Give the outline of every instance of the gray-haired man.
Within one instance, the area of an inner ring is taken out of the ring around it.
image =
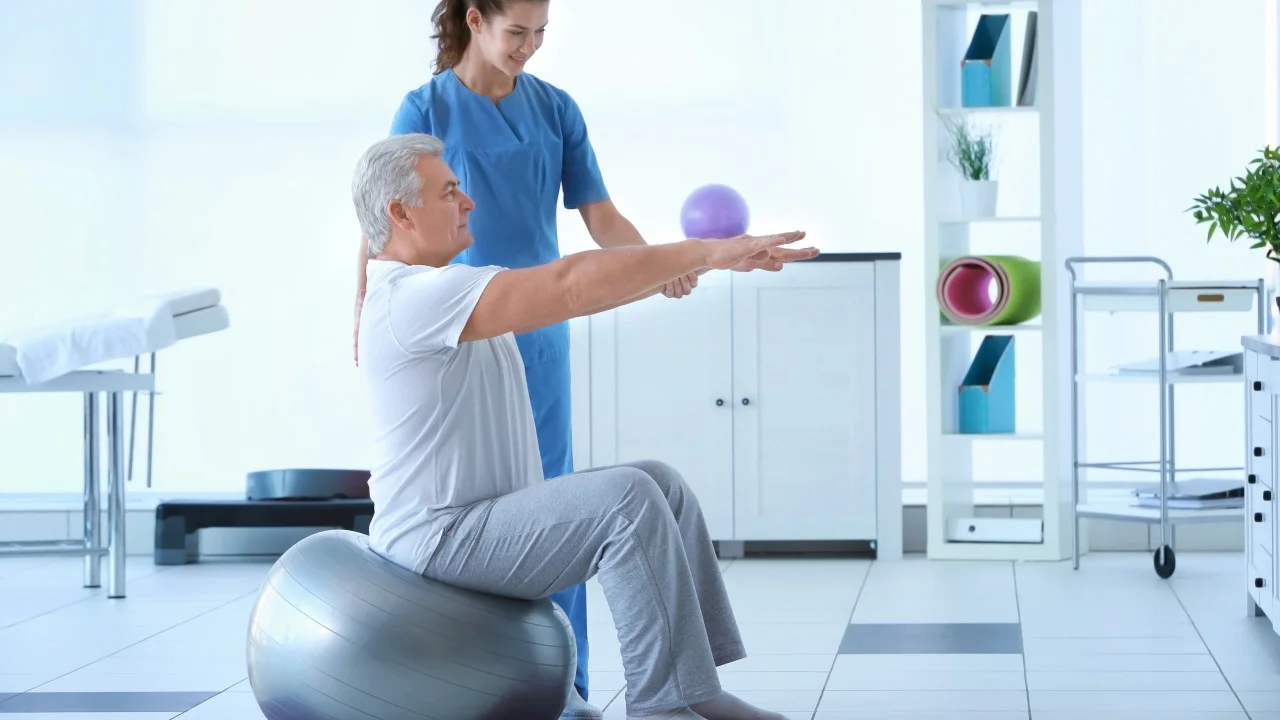
[[[360,367],[369,384],[378,452],[369,487],[376,511],[369,531],[374,550],[395,562],[436,580],[484,592],[519,598],[542,598],[599,575],[618,631],[627,683],[627,715],[692,720],[781,719],[722,691],[715,668],[746,656],[698,501],[675,468],[654,460],[586,470],[545,483],[534,421],[515,335],[657,295],[671,279],[718,269],[781,269],[787,261],[815,256],[817,251],[782,249],[804,237],[802,232],[587,251],[536,267],[514,270],[449,263],[472,242],[466,220],[474,205],[442,158],[442,143],[427,135],[399,135],[377,142],[359,161],[353,186],[356,213],[369,246],[368,284],[359,329]]]

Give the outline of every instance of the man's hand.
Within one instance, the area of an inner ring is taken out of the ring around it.
[[[678,299],[690,294],[697,285],[697,278],[699,273],[691,273],[671,281],[664,285],[662,293],[665,297]]]
[[[699,240],[706,245],[705,266],[710,269],[747,271],[753,269],[761,269],[772,270],[781,269],[781,265],[794,259],[816,255],[816,250],[811,249],[799,250],[785,250],[780,247],[794,243],[804,238],[806,233],[802,231],[793,231],[785,233],[761,236],[743,235],[725,239]],[[778,252],[778,257],[774,257],[773,252]]]
[[[820,252],[815,248],[788,248],[776,247],[757,253],[729,269],[740,272],[749,272],[755,270],[762,270],[770,272],[780,271],[785,264],[793,261],[810,259],[817,256]]]

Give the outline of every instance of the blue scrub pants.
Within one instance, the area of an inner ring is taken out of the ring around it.
[[[560,358],[525,366],[526,377],[535,421],[545,481],[573,473],[571,409],[570,360],[567,353]],[[566,613],[575,635],[577,650],[577,669],[574,685],[584,700],[588,699],[588,655],[586,590],[584,585],[578,585],[549,596]]]

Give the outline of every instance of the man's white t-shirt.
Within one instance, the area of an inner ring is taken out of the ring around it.
[[[359,366],[369,385],[376,444],[369,491],[376,510],[370,528],[372,550],[417,574],[424,571],[450,518],[466,506],[533,486],[543,480],[537,435],[520,352],[511,333],[487,340],[459,343],[460,334],[490,280],[504,268],[451,265],[439,268],[376,259],[368,262],[366,290],[359,328]]]

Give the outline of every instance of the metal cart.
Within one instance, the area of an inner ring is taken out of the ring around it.
[[[1073,568],[1079,569],[1081,517],[1159,524],[1162,538],[1152,560],[1158,577],[1171,578],[1175,569],[1175,528],[1177,524],[1239,521],[1244,516],[1244,508],[1168,509],[1169,486],[1179,474],[1194,472],[1242,472],[1243,467],[1177,469],[1175,461],[1174,422],[1174,384],[1190,382],[1242,382],[1242,373],[1182,374],[1169,370],[1169,355],[1174,352],[1174,314],[1181,312],[1243,312],[1256,309],[1258,335],[1266,333],[1265,280],[1216,282],[1210,281],[1175,281],[1170,266],[1155,256],[1117,256],[1109,257],[1071,257],[1064,262],[1071,279],[1071,369],[1073,386],[1071,422],[1072,466]],[[1153,461],[1082,463],[1078,440],[1080,393],[1083,383],[1092,380],[1155,382],[1160,389],[1159,460]],[[1082,377],[1079,365],[1080,312],[1153,312],[1157,315],[1159,344],[1156,372],[1150,375]],[[1159,507],[1141,507],[1122,502],[1080,503],[1080,469],[1099,468],[1159,474]],[[1165,277],[1152,281],[1125,283],[1079,281],[1076,266],[1087,264],[1147,263],[1162,267]]]

